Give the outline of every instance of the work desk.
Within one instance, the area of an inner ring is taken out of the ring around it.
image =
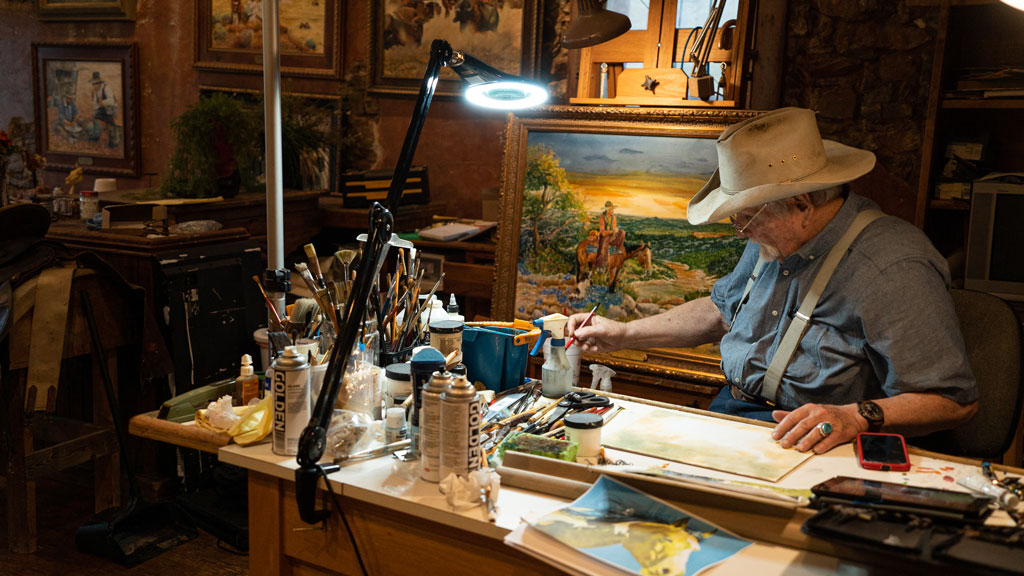
[[[463,511],[451,510],[436,485],[418,479],[416,463],[401,463],[390,456],[348,465],[328,478],[344,516],[334,513],[325,532],[301,523],[296,506],[294,480],[295,458],[273,455],[269,442],[245,448],[230,444],[218,450],[220,460],[249,470],[250,533],[250,574],[358,574],[360,556],[368,574],[509,574],[553,574],[559,571],[501,542],[525,518],[535,517],[564,506],[570,500],[503,483],[497,503],[497,521],[488,523],[482,505]],[[663,483],[655,495],[755,542],[754,546],[708,572],[712,574],[833,573],[841,566],[849,574],[870,574],[870,557],[803,534],[799,528],[814,512],[804,507],[725,495],[718,491]],[[974,462],[939,459],[938,455],[916,451],[912,456],[913,469],[907,473],[887,473],[859,469],[849,444],[821,456],[814,456],[781,479],[777,485],[786,488],[806,488],[835,475],[847,475],[956,490],[956,485],[944,478],[965,475]],[[673,462],[666,465],[671,470],[704,476],[750,480],[742,477]],[[637,465],[665,465],[665,461],[605,448],[611,458],[621,458]],[[630,424],[625,415],[650,409],[650,405],[617,398],[615,402],[628,408],[609,426]],[[567,464],[578,478],[591,482],[599,473],[598,468]],[[889,562],[880,573],[894,570]],[[330,499],[325,491],[321,506]]]

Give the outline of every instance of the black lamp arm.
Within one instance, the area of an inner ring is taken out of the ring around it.
[[[301,519],[310,524],[322,522],[331,515],[329,510],[315,508],[317,482],[319,478],[339,469],[336,464],[320,465],[319,461],[326,449],[326,436],[336,399],[342,385],[349,356],[358,336],[366,310],[370,290],[375,281],[375,265],[391,236],[401,197],[422,128],[434,93],[441,68],[450,64],[453,50],[448,42],[439,39],[432,42],[428,64],[387,197],[387,208],[375,202],[370,210],[369,234],[361,257],[357,276],[345,310],[345,324],[332,349],[322,388],[315,405],[309,423],[300,436],[297,458],[299,467],[296,471],[296,497]]]

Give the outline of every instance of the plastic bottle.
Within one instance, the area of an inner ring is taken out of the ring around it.
[[[405,410],[400,407],[393,407],[387,409],[384,429],[385,443],[389,444],[405,438]]]
[[[555,313],[533,321],[534,325],[542,328],[542,335],[530,355],[535,355],[543,346],[544,340],[550,336],[550,352],[542,367],[542,392],[545,397],[552,398],[563,396],[572,390],[573,370],[565,354],[564,328],[569,318],[559,313]]]
[[[241,359],[241,363],[240,374],[236,380],[235,393],[235,397],[242,406],[247,406],[251,400],[259,398],[262,387],[259,378],[255,375],[250,354],[244,354]]]
[[[460,322],[465,322],[464,316],[459,313],[459,308],[454,293],[450,294],[449,302],[446,309],[448,320],[452,320]]]
[[[431,299],[428,305],[424,309],[420,316],[421,322],[424,326],[429,326],[429,323],[442,320],[447,320],[448,316],[443,304],[436,296],[431,296]]]

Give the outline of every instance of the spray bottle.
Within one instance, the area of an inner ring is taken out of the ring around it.
[[[542,392],[544,396],[550,398],[561,397],[571,391],[573,376],[573,370],[565,355],[565,343],[564,330],[568,319],[564,314],[554,313],[533,321],[534,325],[542,328],[542,333],[530,355],[536,355],[542,348],[546,338],[551,338],[550,352],[542,367]]]

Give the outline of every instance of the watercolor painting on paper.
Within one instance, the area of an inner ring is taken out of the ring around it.
[[[782,448],[771,437],[771,428],[702,416],[679,411],[656,409],[646,415],[638,418],[628,426],[614,426],[604,432],[602,442],[606,446],[692,465],[775,482],[812,456],[811,452],[803,453]]]

